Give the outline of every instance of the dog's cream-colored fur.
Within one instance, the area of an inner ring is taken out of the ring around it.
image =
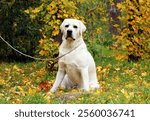
[[[85,25],[79,20],[73,19],[65,19],[61,25],[60,27],[61,31],[63,34],[62,39],[63,41],[59,49],[59,56],[60,56],[74,49],[73,51],[59,59],[59,63],[58,61],[59,66],[55,82],[53,86],[50,91],[51,92],[56,92],[58,87],[60,86],[64,88],[73,88],[75,85],[79,89],[87,91],[93,90],[99,88],[100,86],[97,79],[96,68],[95,63],[93,58],[87,49],[85,42],[83,40],[82,34],[86,29]]]

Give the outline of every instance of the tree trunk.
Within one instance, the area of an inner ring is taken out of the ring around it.
[[[110,4],[108,9],[109,13],[109,32],[110,30],[111,34],[118,35],[119,33],[117,29],[118,28],[120,28],[121,24],[120,19],[119,21],[118,17],[121,16],[121,12],[118,10],[116,5],[121,2],[125,0],[114,0],[113,2],[115,3],[112,5]],[[116,24],[117,27],[115,27]]]

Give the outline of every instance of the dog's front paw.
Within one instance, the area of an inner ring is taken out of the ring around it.
[[[58,89],[52,88],[50,90],[51,93],[55,93],[57,90]]]
[[[83,88],[85,87],[79,87],[79,89],[78,87],[79,91],[88,92],[90,91],[90,88],[89,87]]]
[[[97,84],[94,84],[90,85],[90,89],[92,90],[96,90],[100,88],[100,85],[96,83]]]

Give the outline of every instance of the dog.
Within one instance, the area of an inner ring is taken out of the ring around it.
[[[99,89],[100,85],[98,82],[95,63],[93,58],[87,49],[87,48],[82,35],[84,31],[85,33],[86,27],[80,20],[79,20],[68,18],[63,21],[60,27],[60,29],[62,33],[62,40],[63,40],[59,48],[59,56],[65,55],[59,59],[58,64],[58,71],[56,77],[56,79],[51,89],[50,88],[50,92],[56,92],[58,87],[61,86],[61,87],[69,89],[78,86],[76,87],[80,90],[83,90],[88,92],[91,90]]]

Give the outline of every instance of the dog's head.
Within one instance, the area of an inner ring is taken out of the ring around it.
[[[60,27],[62,34],[63,32],[63,36],[65,39],[72,38],[70,39],[75,40],[79,38],[80,37],[82,37],[82,34],[86,29],[85,25],[79,20],[73,19],[65,19],[61,25]]]

